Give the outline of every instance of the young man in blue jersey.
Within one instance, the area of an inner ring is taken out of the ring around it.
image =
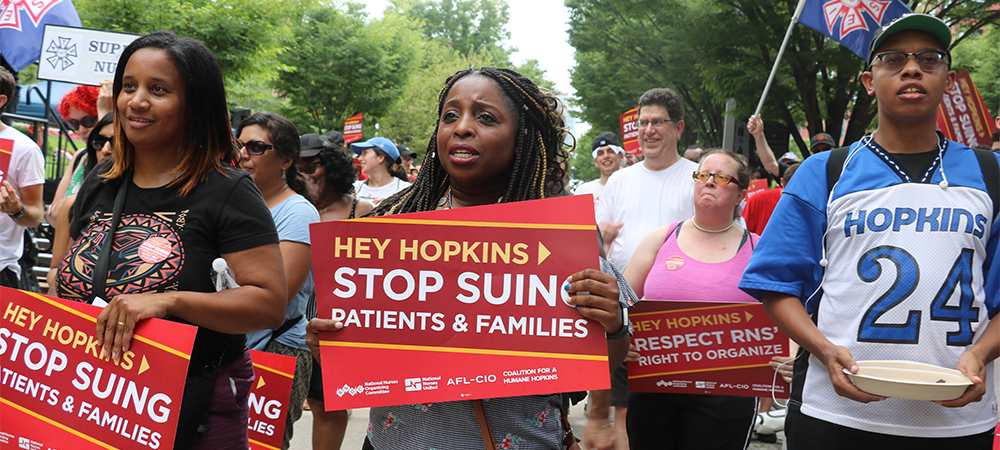
[[[770,317],[802,348],[794,364],[793,387],[785,430],[789,449],[890,448],[937,448],[990,449],[996,420],[992,362],[1000,352],[1000,321],[990,321],[1000,304],[1000,258],[998,252],[997,193],[996,154],[980,154],[935,132],[936,111],[956,75],[950,69],[950,29],[938,19],[924,14],[908,14],[881,28],[874,36],[862,84],[878,100],[878,129],[835,157],[828,151],[805,160],[783,194],[739,286],[762,301]],[[842,370],[858,373],[858,360],[908,360],[958,369],[973,382],[959,399],[934,402],[879,397],[859,390]]]

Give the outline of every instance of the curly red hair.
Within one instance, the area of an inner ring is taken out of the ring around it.
[[[63,120],[70,120],[70,115],[69,111],[71,106],[75,107],[88,115],[97,116],[97,100],[101,87],[81,85],[66,94],[62,99],[58,107],[58,110]]]

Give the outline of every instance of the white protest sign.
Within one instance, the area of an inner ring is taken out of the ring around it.
[[[99,85],[102,80],[113,79],[120,55],[126,46],[139,37],[139,35],[47,24],[44,32],[37,77],[42,80],[59,81],[88,85]]]

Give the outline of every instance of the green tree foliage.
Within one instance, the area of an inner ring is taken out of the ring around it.
[[[192,37],[204,43],[216,56],[222,69],[228,90],[232,91],[240,84],[265,85],[275,78],[281,68],[274,59],[288,48],[292,34],[291,25],[298,22],[304,9],[315,0],[294,0],[278,2],[263,2],[249,0],[76,0],[75,4],[84,27],[143,34],[158,30],[169,30],[180,36]],[[239,97],[230,94],[230,103],[236,105],[243,103]]]
[[[591,145],[595,137],[602,131],[614,131],[616,135],[620,135],[620,127],[612,128],[599,128],[593,127],[581,136],[577,136],[578,141],[576,150],[570,156],[570,171],[572,179],[582,182],[586,182],[600,177],[600,172],[595,164],[592,155]]]
[[[489,54],[494,62],[506,62],[514,50],[501,44],[510,38],[510,34],[505,29],[510,17],[507,1],[503,0],[394,0],[391,9],[405,16],[420,21],[423,35],[428,38],[438,40],[461,54]]]
[[[288,100],[290,105],[283,113],[298,126],[301,132],[324,132],[331,129],[341,129],[343,120],[358,113],[364,113],[368,117],[379,117],[388,113],[405,91],[407,84],[422,58],[421,38],[413,22],[399,15],[390,14],[381,19],[368,21],[358,5],[353,4],[345,11],[327,6],[310,9],[295,29],[295,45],[278,58],[283,64],[294,69],[280,73],[275,85],[280,95]]]
[[[688,113],[685,138],[679,147],[695,142],[714,147],[722,141],[723,106],[729,97],[737,100],[736,120],[745,120],[756,106],[797,1],[793,0],[625,0],[614,2],[594,0],[566,0],[571,14],[570,42],[577,50],[577,65],[572,78],[585,119],[598,127],[612,127],[618,117],[649,87],[672,87],[683,96]],[[812,134],[824,131],[850,141],[858,139],[869,127],[876,111],[874,99],[866,95],[858,78],[865,65],[856,55],[816,31],[796,25],[763,110],[764,119],[783,122],[792,128],[801,123]],[[911,9],[936,15],[956,29],[954,45],[965,45],[966,39],[1000,18],[1000,11],[991,10],[1000,0],[952,0],[925,2],[907,1]],[[996,80],[996,65],[978,70],[990,80]],[[795,133],[792,134],[801,151],[807,144]]]

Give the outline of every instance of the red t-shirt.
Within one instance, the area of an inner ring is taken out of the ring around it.
[[[782,188],[775,188],[763,191],[752,196],[747,202],[742,214],[746,222],[747,229],[751,232],[759,235],[763,233],[765,227],[782,193]]]

